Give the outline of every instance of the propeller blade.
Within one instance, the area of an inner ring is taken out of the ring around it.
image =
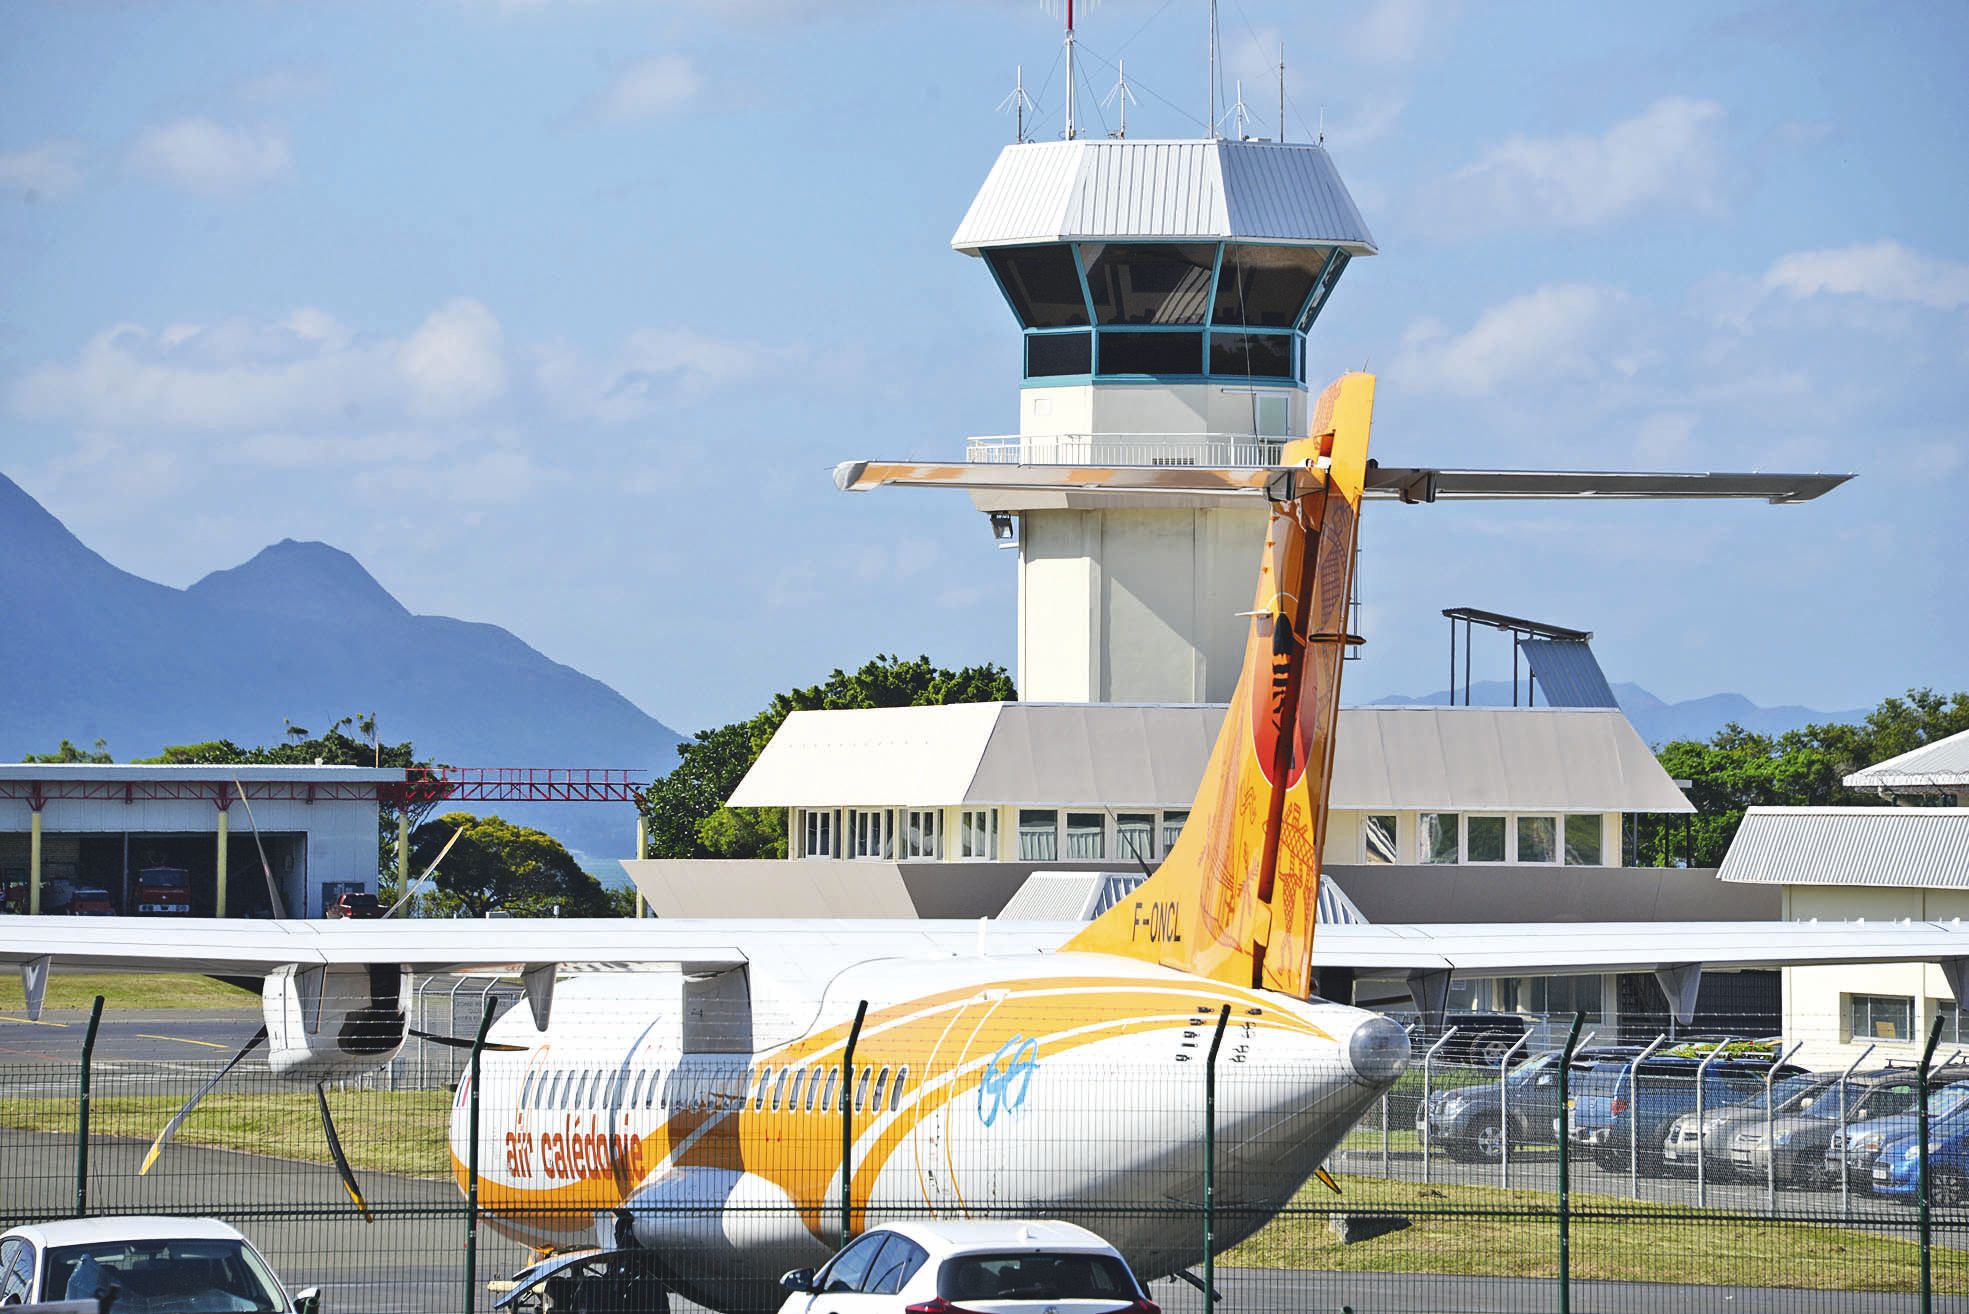
[[[454,831],[437,857],[424,872],[383,915],[386,919],[396,914],[434,873],[463,833],[463,828]]]
[[[363,1196],[345,1155],[334,1125],[326,1099],[324,1085],[318,1081],[315,1086],[322,1127],[329,1152],[346,1191],[366,1222],[373,1223],[374,1218]]]
[[[469,1050],[474,1045],[472,1040],[460,1037],[408,1028],[409,1035],[432,1043]],[[524,1052],[527,1046],[488,1042],[482,1046],[482,1051],[515,1052]]]
[[[227,1075],[255,1049],[267,1040],[268,1032],[264,1024],[182,1107],[169,1121],[154,1141],[140,1167],[138,1176],[147,1175],[163,1149],[199,1103]]]
[[[1321,1166],[1314,1174],[1319,1181],[1336,1195],[1343,1194],[1342,1189],[1325,1168]]]
[[[246,792],[236,777],[233,783],[247,814],[266,882],[272,911],[276,919],[285,919],[284,906],[277,887]]]

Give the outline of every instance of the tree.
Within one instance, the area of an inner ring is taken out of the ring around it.
[[[106,750],[106,741],[99,737],[94,742],[93,750],[83,750],[64,737],[55,752],[48,754],[27,754],[22,758],[24,764],[112,764],[115,758]]]
[[[1878,797],[1844,788],[1845,775],[1969,728],[1969,691],[1944,696],[1926,688],[1885,699],[1861,724],[1813,724],[1775,736],[1758,734],[1731,723],[1706,742],[1672,741],[1658,749],[1658,759],[1671,778],[1691,780],[1688,796],[1696,808],[1686,852],[1695,867],[1718,867],[1748,807],[1756,806],[1878,805]],[[1684,859],[1685,847],[1680,826],[1673,825],[1641,835],[1632,859],[1640,865],[1673,865]]]
[[[363,767],[430,768],[435,764],[417,757],[411,741],[385,745],[377,739],[375,714],[341,717],[319,736],[285,719],[281,743],[245,748],[227,739],[167,746],[158,757],[138,760],[147,763],[206,765],[326,765]],[[437,800],[411,803],[406,809],[388,801],[380,808],[378,842],[379,891],[394,898],[395,850],[399,818],[406,810],[414,830],[437,805]],[[353,726],[364,738],[346,733]]]
[[[764,710],[747,720],[700,732],[678,748],[680,761],[669,774],[653,783],[642,801],[650,838],[648,856],[670,858],[786,856],[785,811],[778,808],[730,809],[724,803],[785,720],[793,711],[910,706],[1017,700],[1015,686],[1005,668],[989,663],[952,670],[935,666],[926,655],[910,660],[880,653],[851,674],[838,668],[819,684],[775,694]]]
[[[549,834],[492,817],[454,811],[418,827],[412,834],[412,862],[420,873],[437,859],[455,832],[461,832],[432,877],[429,909],[440,914],[457,911],[476,917],[498,909],[520,916],[602,917],[616,914],[615,904],[596,878],[578,865],[568,851]]]

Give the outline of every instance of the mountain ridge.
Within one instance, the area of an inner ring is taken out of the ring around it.
[[[1797,705],[1761,706],[1742,693],[1724,692],[1670,703],[1633,681],[1610,684],[1619,706],[1645,742],[1655,749],[1674,740],[1706,741],[1730,722],[1757,733],[1775,735],[1810,724],[1861,722],[1871,709],[1825,711]],[[1512,702],[1512,683],[1505,681],[1474,681],[1470,686],[1470,701],[1477,706],[1509,706]],[[1439,690],[1422,696],[1388,694],[1367,705],[1396,706],[1450,705],[1451,691]]]
[[[149,580],[109,563],[4,474],[0,478],[0,616],[0,667],[14,676],[0,688],[0,760],[51,750],[63,738],[87,744],[100,736],[121,761],[154,755],[170,744],[225,739],[245,745],[275,742],[289,719],[318,731],[339,715],[374,711],[384,738],[413,742],[420,756],[457,765],[622,766],[649,778],[669,771],[682,737],[605,684],[545,655],[499,625],[410,612],[352,555],[329,544],[282,539],[235,567],[213,571],[183,590]],[[634,825],[626,807],[611,821],[596,805],[501,805],[501,815],[548,830],[578,849],[605,854],[627,854]]]

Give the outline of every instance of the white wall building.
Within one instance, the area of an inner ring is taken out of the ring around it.
[[[380,799],[383,790],[404,786],[403,770],[328,766],[240,766],[0,764],[0,882],[10,911],[24,911],[68,892],[61,886],[104,889],[117,912],[134,913],[133,880],[146,867],[183,868],[189,875],[193,915],[265,915],[272,910],[253,834],[256,823],[288,916],[320,916],[325,902],[347,892],[376,890]]]

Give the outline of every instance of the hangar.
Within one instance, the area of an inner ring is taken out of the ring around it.
[[[136,914],[143,889],[180,888],[194,916],[270,916],[274,912],[253,839],[256,824],[287,916],[312,917],[345,892],[376,890],[382,797],[405,786],[403,769],[332,766],[0,764],[0,892],[9,911],[60,911],[86,890],[88,910]]]

